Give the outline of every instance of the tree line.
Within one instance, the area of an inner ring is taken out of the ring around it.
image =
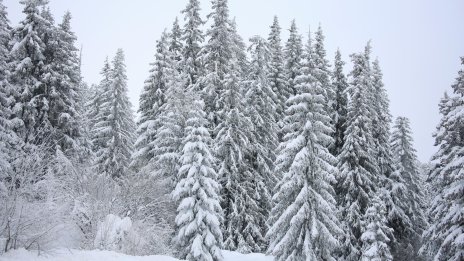
[[[276,260],[459,260],[463,258],[462,194],[460,117],[463,82],[463,70],[453,86],[454,96],[445,95],[440,104],[442,119],[434,136],[439,150],[434,156],[426,182],[414,149],[409,119],[404,117],[392,118],[379,60],[373,59],[370,41],[361,52],[350,54],[352,68],[347,76],[340,50],[336,51],[332,66],[327,57],[324,32],[320,26],[304,40],[293,20],[290,27],[288,41],[283,42],[278,18],[274,17],[268,37],[252,36],[247,45],[237,31],[236,21],[229,16],[228,0],[213,0],[208,29],[200,15],[200,1],[190,0],[182,11],[183,24],[176,18],[170,30],[165,30],[156,44],[155,56],[141,95],[137,121],[127,94],[128,90],[124,54],[120,48],[112,60],[105,59],[99,84],[88,86],[81,77],[79,50],[75,47],[76,37],[71,28],[71,13],[66,13],[57,25],[45,0],[22,0],[24,19],[14,28],[9,25],[5,6],[0,2],[0,201],[0,235],[3,251],[20,247],[45,248],[59,231],[75,228],[82,248],[106,248],[131,254],[169,253],[188,260],[222,260],[221,249],[245,253],[262,252],[274,255]],[[113,244],[102,244],[102,222],[109,213],[131,218],[132,229]]]

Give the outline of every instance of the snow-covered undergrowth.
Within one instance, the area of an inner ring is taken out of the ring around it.
[[[0,261],[103,261],[101,260],[108,261],[179,261],[173,257],[157,255],[145,256],[132,256],[110,251],[93,250],[89,251],[79,250],[72,250],[64,249],[42,253],[39,257],[36,251],[29,251],[23,249],[13,250],[2,255],[0,255]],[[224,261],[272,261],[274,258],[261,254],[242,254],[235,252],[223,251]]]

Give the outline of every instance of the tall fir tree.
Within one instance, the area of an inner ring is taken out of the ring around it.
[[[333,120],[335,111],[335,92],[332,84],[330,80],[331,78],[330,64],[326,57],[326,52],[324,44],[325,37],[322,30],[322,27],[319,25],[318,29],[315,34],[314,45],[312,48],[312,52],[311,56],[313,67],[313,73],[315,78],[319,82],[323,89],[323,94],[325,98],[326,102],[327,110],[332,119],[331,122],[332,126],[334,124]]]
[[[185,126],[189,110],[194,98],[185,88],[186,77],[183,76],[183,72],[177,70],[176,62],[171,54],[166,65],[170,72],[167,79],[167,87],[165,97],[166,101],[160,109],[160,116],[154,121],[155,126],[159,126],[156,130],[155,140],[150,145],[153,149],[153,158],[151,163],[154,167],[154,171],[155,175],[170,180],[173,187],[177,184],[178,179],[177,175],[179,167],[179,160],[182,150],[182,139],[184,135]]]
[[[116,180],[123,178],[127,171],[130,161],[130,157],[133,149],[135,126],[133,114],[128,96],[126,69],[124,62],[124,54],[122,49],[118,49],[113,61],[111,71],[109,73],[109,81],[102,94],[103,101],[100,106],[97,125],[96,123],[94,132],[103,146],[96,152],[96,162],[97,170],[102,174],[107,175]]]
[[[295,20],[293,20],[290,27],[289,32],[289,37],[286,43],[284,51],[285,61],[285,69],[288,88],[291,92],[291,96],[296,94],[296,83],[295,81],[299,73],[301,66],[301,61],[303,50],[302,42],[302,38],[298,31]]]
[[[337,210],[334,190],[332,185],[335,181],[334,174],[336,159],[328,152],[328,147],[332,141],[331,135],[330,116],[327,111],[323,88],[312,73],[311,47],[310,39],[306,48],[305,59],[300,75],[296,79],[297,83],[297,94],[288,100],[289,107],[286,112],[285,123],[286,133],[280,146],[279,154],[277,159],[276,172],[282,173],[273,197],[274,205],[271,213],[270,222],[271,227],[267,235],[270,240],[269,253],[274,254],[277,260],[335,260],[334,250],[338,245],[338,238],[342,233],[336,214]]]
[[[208,16],[212,23],[210,29],[207,30],[206,34],[208,41],[203,48],[201,52],[201,58],[203,67],[205,71],[202,77],[200,90],[201,90],[205,103],[205,110],[213,130],[219,124],[221,120],[218,114],[226,105],[220,102],[221,98],[220,93],[225,92],[225,76],[229,71],[230,64],[234,54],[234,42],[229,14],[228,4],[228,0],[212,0],[212,11]]]
[[[7,129],[11,128],[9,120],[11,116],[11,110],[10,112],[11,103],[14,102],[14,98],[12,95],[12,91],[13,86],[10,84],[9,80],[11,68],[10,64],[10,45],[11,37],[10,33],[11,29],[7,16],[7,12],[2,0],[0,2],[0,120],[2,121],[0,124],[0,132],[4,133]]]
[[[190,260],[212,260],[217,261],[224,260],[221,253],[222,241],[222,234],[220,226],[222,218],[219,197],[220,187],[217,174],[214,168],[214,158],[211,151],[212,143],[208,129],[202,102],[197,100],[190,110],[186,124],[185,136],[183,139],[183,147],[180,159],[179,180],[173,193],[173,198],[179,201],[179,205],[177,211],[176,223],[178,227],[178,233],[175,239],[180,252],[180,258]]]
[[[464,87],[464,69],[462,68],[458,73],[455,83],[452,85],[454,96],[442,100],[441,107],[442,118],[435,134],[436,144],[439,148],[437,153],[434,156],[434,161],[436,165],[432,171],[431,177],[438,185],[438,194],[431,204],[429,211],[429,216],[431,216],[431,224],[424,234],[424,244],[420,251],[435,260],[450,260],[455,261],[464,259],[464,246],[463,242],[464,234],[464,196],[463,198],[464,185],[462,171],[462,160],[464,156],[462,138],[464,131],[463,125]],[[461,64],[464,68],[464,57],[461,57]]]
[[[201,45],[204,40],[204,36],[200,27],[205,23],[200,16],[200,4],[199,0],[189,0],[186,8],[181,12],[184,13],[184,18],[185,24],[182,30],[182,34],[181,38],[184,42],[183,55],[183,63],[182,65],[188,79],[187,83],[188,85],[187,89],[197,90],[197,81],[201,74],[201,68],[200,61],[199,57],[201,49]]]
[[[249,66],[248,55],[246,51],[246,45],[243,39],[240,34],[239,35],[235,16],[230,22],[231,28],[232,50],[233,53],[237,60],[239,67],[240,73],[245,76],[248,72],[249,70]]]
[[[252,128],[253,132],[250,151],[246,154],[246,160],[249,164],[255,177],[253,182],[256,191],[259,210],[257,214],[257,230],[261,230],[262,239],[267,231],[266,222],[271,206],[271,197],[270,192],[276,183],[276,179],[273,173],[275,156],[275,150],[277,146],[277,138],[276,134],[278,130],[276,119],[276,96],[267,77],[268,73],[268,66],[270,58],[269,50],[265,39],[255,36],[250,39],[251,43],[249,50],[251,56],[250,71],[245,86],[246,114],[250,119],[253,124]],[[259,242],[260,248],[251,251],[260,251],[265,249],[265,242]]]
[[[169,37],[169,50],[171,53],[175,62],[178,63],[182,60],[183,45],[181,41],[182,35],[182,31],[179,24],[177,16],[173,23]]]
[[[281,41],[281,28],[277,16],[275,16],[268,39],[269,48],[270,56],[268,77],[271,87],[273,91],[276,95],[275,104],[276,102],[276,121],[280,122],[283,118],[285,112],[286,106],[286,102],[290,96],[294,92],[288,88],[284,66],[284,62],[283,49]]]
[[[373,61],[372,74],[372,92],[374,107],[373,131],[374,139],[376,140],[378,153],[377,155],[380,174],[386,177],[390,175],[393,170],[392,157],[390,150],[390,126],[392,122],[392,117],[390,113],[388,95],[383,83],[383,76],[378,59]]]
[[[77,138],[80,136],[80,126],[78,126],[78,113],[77,108],[79,100],[79,89],[81,82],[81,78],[79,64],[78,50],[75,45],[76,37],[71,29],[71,12],[66,12],[56,31],[56,48],[53,53],[52,69],[55,77],[51,80],[50,111],[50,120],[56,131],[55,139],[59,141],[58,144],[64,152],[71,150],[78,150]]]
[[[443,236],[436,237],[434,233],[436,233],[436,223],[442,218],[448,205],[444,203],[445,199],[443,194],[444,180],[443,170],[452,160],[456,151],[454,148],[457,132],[452,132],[453,125],[448,122],[458,101],[457,97],[455,96],[450,97],[447,92],[445,92],[439,103],[439,111],[441,115],[441,119],[433,135],[435,139],[435,143],[434,145],[438,147],[437,151],[432,157],[431,164],[431,168],[427,178],[427,185],[436,189],[438,192],[433,195],[430,201],[430,206],[427,210],[429,226],[423,233],[423,245],[420,250],[420,253],[426,256],[431,260],[440,248],[443,241]]]
[[[346,130],[347,111],[348,105],[348,92],[347,94],[348,85],[346,77],[343,71],[345,63],[341,58],[341,54],[339,50],[337,50],[335,56],[334,65],[334,69],[332,73],[332,82],[334,89],[335,93],[334,106],[334,112],[332,120],[334,124],[334,143],[331,147],[331,153],[335,156],[339,155],[343,146],[345,139],[344,135]]]
[[[45,77],[48,65],[46,59],[45,53],[46,49],[44,36],[50,32],[52,26],[49,21],[43,18],[40,14],[40,7],[46,5],[48,1],[42,0],[24,0],[20,2],[24,7],[23,12],[26,16],[12,32],[12,40],[14,43],[11,52],[13,62],[11,76],[11,83],[15,86],[14,91],[15,102],[11,104],[14,130],[24,142],[37,144],[44,142],[51,130],[51,125],[48,119],[48,87],[45,83]]]
[[[349,91],[351,98],[348,108],[348,112],[345,135],[345,142],[340,153],[338,166],[340,171],[337,183],[337,190],[342,220],[346,234],[343,244],[342,256],[346,260],[358,260],[360,257],[361,244],[360,239],[362,233],[361,228],[361,222],[368,206],[371,194],[375,192],[379,184],[378,169],[377,163],[374,156],[376,152],[374,145],[374,140],[372,134],[371,108],[369,106],[369,88],[371,88],[371,76],[366,55],[362,54],[352,54],[353,67]]]
[[[173,70],[172,63],[172,55],[169,49],[168,36],[165,31],[156,44],[156,48],[155,61],[150,64],[149,76],[145,81],[145,85],[139,100],[140,102],[139,108],[140,118],[137,124],[137,139],[135,143],[135,152],[132,156],[131,166],[139,170],[148,166],[148,170],[152,168],[149,164],[154,155],[154,149],[157,130],[160,126],[159,118],[162,111],[163,106],[166,102],[166,92],[169,87]]]
[[[215,142],[215,150],[218,160],[218,172],[221,182],[222,189],[221,194],[221,204],[224,214],[223,235],[224,233],[224,248],[230,250],[236,250],[240,252],[246,253],[250,252],[254,249],[259,249],[262,241],[262,231],[255,225],[259,223],[256,218],[260,208],[256,199],[255,194],[254,174],[245,160],[245,156],[250,150],[251,144],[252,124],[250,120],[244,113],[244,100],[241,91],[241,86],[242,82],[238,60],[234,58],[229,67],[229,71],[225,76],[225,89],[220,93],[221,103],[225,105],[222,110],[218,112],[222,120],[215,130],[216,135]]]
[[[108,57],[106,57],[103,67],[100,73],[102,79],[98,85],[94,85],[91,90],[93,95],[86,105],[88,108],[85,115],[89,118],[89,124],[90,134],[92,142],[92,150],[96,153],[100,149],[105,147],[106,145],[105,137],[100,135],[95,130],[96,124],[105,119],[101,113],[100,110],[103,103],[106,99],[103,94],[109,90],[111,82],[111,66]]]
[[[427,225],[427,221],[424,212],[424,188],[417,163],[416,150],[413,148],[411,132],[408,119],[404,117],[398,117],[395,122],[394,129],[391,141],[391,149],[394,156],[395,170],[395,175],[397,180],[403,180],[403,185],[398,181],[397,186],[404,186],[400,192],[405,194],[406,198],[400,200],[405,200],[407,208],[403,207],[403,211],[408,215],[406,221],[399,224],[395,222],[392,226],[395,230],[395,237],[398,243],[393,246],[395,260],[409,260],[406,258],[419,259],[418,252],[421,242],[421,236]]]
[[[9,78],[11,70],[10,64],[10,55],[9,53],[11,37],[10,32],[11,30],[7,16],[6,8],[3,4],[3,1],[0,1],[0,145],[0,189],[0,198],[3,197],[3,193],[7,191],[7,188],[13,184],[12,180],[14,168],[13,168],[12,164],[16,157],[18,151],[22,144],[18,137],[12,128],[13,126],[11,120],[11,108],[14,101],[13,90],[14,86],[10,85]]]

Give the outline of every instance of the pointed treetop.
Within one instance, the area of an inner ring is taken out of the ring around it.
[[[54,23],[54,19],[53,15],[49,6],[44,5],[43,7],[42,5],[42,9],[40,15],[44,18],[52,24]]]
[[[369,40],[366,44],[364,54],[366,61],[370,61],[370,56],[372,52],[372,47],[371,40]]]
[[[61,24],[59,25],[62,30],[66,31],[70,31],[71,29],[71,22],[72,16],[69,10],[68,11],[67,10],[63,16]]]

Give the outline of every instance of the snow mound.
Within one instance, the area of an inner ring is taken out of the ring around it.
[[[149,256],[131,256],[111,251],[97,250],[83,251],[85,250],[73,250],[63,249],[42,253],[39,257],[35,251],[28,251],[24,249],[19,249],[8,252],[3,255],[0,255],[0,261],[100,261],[104,260],[105,261],[180,261],[172,257],[155,255]],[[262,254],[242,254],[235,252],[227,251],[223,251],[224,261],[273,261],[273,258]]]
[[[132,226],[132,222],[130,218],[126,217],[122,219],[116,215],[110,214],[106,216],[104,221],[99,224],[98,229],[94,243],[94,246],[102,250],[110,250],[117,251],[122,249],[121,245],[129,232]]]

